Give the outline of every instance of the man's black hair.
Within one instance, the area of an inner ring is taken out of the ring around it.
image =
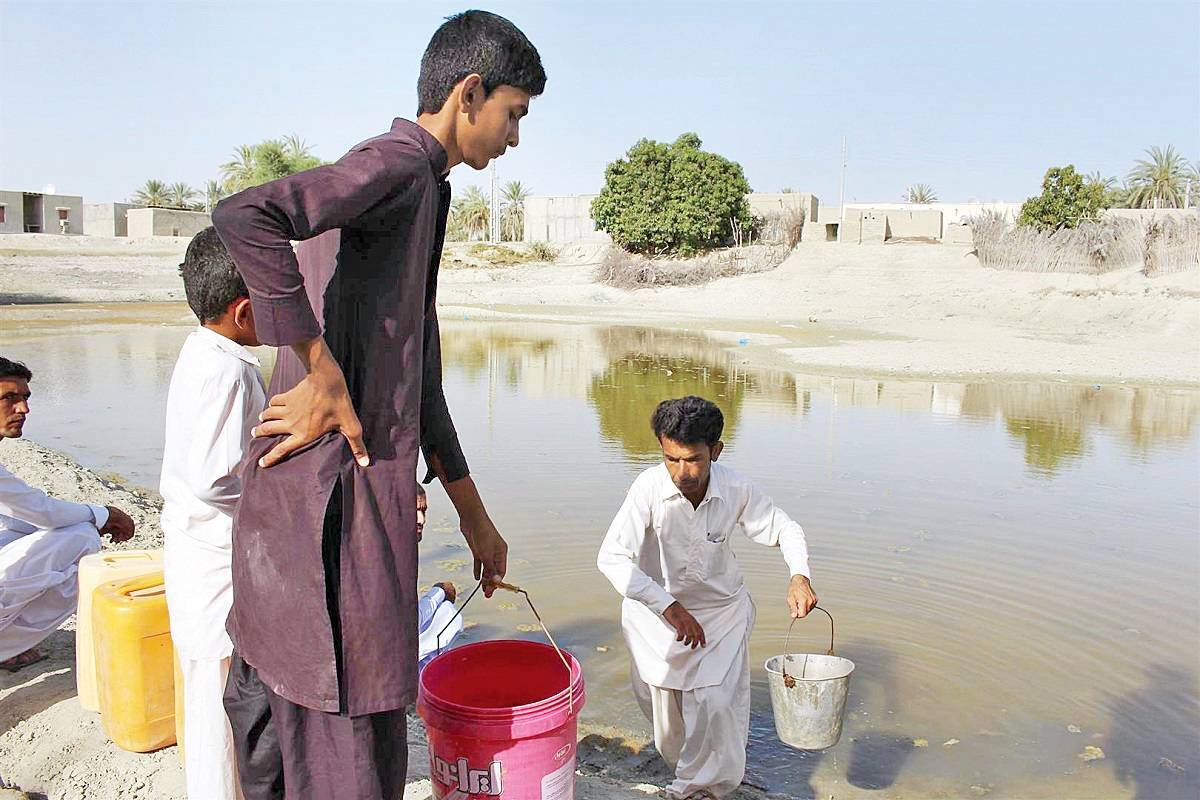
[[[661,401],[651,417],[651,425],[656,437],[660,440],[664,437],[682,444],[691,445],[703,443],[711,447],[719,441],[723,430],[723,415],[720,409],[712,402],[696,396],[686,396],[681,398]]]
[[[499,86],[508,85],[538,96],[544,91],[546,75],[537,50],[522,32],[506,18],[486,11],[470,10],[447,18],[433,35],[422,58],[418,84],[419,114],[439,112],[457,83],[472,73],[481,75],[485,92],[488,96]]]
[[[219,238],[215,229],[210,226],[197,233],[189,245],[179,271],[182,276],[188,305],[202,324],[216,321],[225,313],[230,303],[249,295],[247,287],[226,248]]]
[[[32,372],[23,363],[0,357],[0,379],[19,378],[29,382],[32,378]]]

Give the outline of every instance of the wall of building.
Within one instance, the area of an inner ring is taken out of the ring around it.
[[[129,204],[121,203],[84,204],[84,234],[91,236],[116,237],[128,235],[128,227],[127,212],[133,207]]]
[[[941,225],[935,238],[945,238],[945,225],[965,223],[968,218],[989,211],[999,213],[1011,220],[1015,220],[1019,214],[1021,203],[997,202],[944,203],[937,202],[928,204],[898,203],[846,203],[847,217],[851,210],[864,210],[868,209],[890,211],[935,211],[941,213]],[[835,221],[840,209],[833,207],[827,210],[830,221]],[[821,214],[826,216],[826,210],[822,209]]]
[[[23,192],[15,191],[0,191],[0,204],[4,204],[4,221],[0,223],[0,233],[24,233],[23,218]]]
[[[812,220],[817,219],[819,211],[819,201],[817,197],[808,192],[774,193],[755,192],[750,194],[747,199],[753,214],[762,217],[773,215],[782,215],[792,209],[798,208],[804,211],[806,220]]]
[[[82,235],[84,229],[83,198],[79,196],[72,196],[44,194],[42,198],[42,215],[41,232],[54,234],[63,233],[70,235]],[[65,229],[60,223],[60,210],[66,210],[66,224]]]
[[[524,241],[529,242],[542,241],[560,244],[567,243],[607,243],[612,240],[607,233],[597,230],[590,216],[590,204],[597,195],[573,195],[569,196],[538,196],[527,198],[524,204]]]
[[[612,240],[607,233],[597,230],[590,216],[590,205],[596,194],[562,196],[536,196],[527,198],[524,204],[524,242],[545,241],[558,244],[577,243],[607,243]],[[779,215],[790,208],[803,208],[807,219],[815,219],[818,213],[819,199],[810,193],[797,192],[793,193],[750,193],[748,200],[752,213],[759,216]]]
[[[145,238],[153,236],[169,236],[192,237],[211,224],[211,217],[209,213],[157,208],[131,208],[126,212],[128,238]]]

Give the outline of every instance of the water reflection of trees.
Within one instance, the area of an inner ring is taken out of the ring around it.
[[[1026,463],[1036,472],[1049,475],[1087,452],[1089,428],[1099,426],[1117,433],[1137,451],[1144,452],[1163,443],[1185,441],[1191,437],[1200,407],[1200,395],[1194,391],[1143,387],[1115,387],[1025,383],[1010,384],[974,384],[965,386],[961,412],[967,416],[1004,417],[1007,432],[1023,444]]]
[[[587,397],[596,409],[602,436],[621,445],[628,454],[639,458],[658,455],[659,447],[650,428],[650,418],[659,401],[688,395],[699,395],[713,401],[722,411],[725,421],[723,439],[734,440],[746,400],[754,396],[791,409],[797,405],[796,385],[792,375],[769,371],[744,369],[726,346],[704,334],[629,327],[613,327],[597,332],[609,361],[603,371],[592,379]]]

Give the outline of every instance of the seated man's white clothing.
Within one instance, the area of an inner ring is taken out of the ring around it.
[[[0,661],[5,661],[34,647],[76,610],[78,588],[77,571],[80,558],[100,550],[99,529],[108,522],[109,512],[103,507],[69,502],[53,498],[23,482],[4,467],[0,465]]]

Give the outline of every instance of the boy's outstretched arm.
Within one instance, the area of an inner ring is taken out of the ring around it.
[[[417,173],[411,167],[412,156],[399,147],[391,153],[387,141],[373,140],[354,149],[337,162],[247,189],[221,201],[212,212],[213,224],[245,280],[252,301],[258,338],[266,345],[292,347],[306,371],[306,377],[291,391],[272,397],[263,415],[264,423],[255,429],[255,436],[286,435],[259,463],[266,468],[333,429],[344,434],[359,465],[370,463],[362,438],[362,428],[352,405],[343,374],[321,336],[321,329],[309,303],[291,241],[309,239],[327,230],[348,225]]]
[[[772,499],[751,485],[749,497],[738,519],[747,537],[759,544],[780,548],[791,575],[786,598],[790,614],[794,618],[803,618],[817,605],[818,599],[811,585],[806,539],[802,527],[775,505]]]

